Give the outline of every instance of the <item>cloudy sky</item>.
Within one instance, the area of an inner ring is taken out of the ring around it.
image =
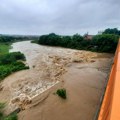
[[[0,0],[0,33],[11,34],[27,34],[34,35],[32,34],[39,35],[54,32],[58,34],[73,34],[77,33],[82,34],[89,32],[89,34],[96,34],[98,30],[104,30],[104,29],[109,27],[113,28],[115,27],[120,28],[120,0]]]

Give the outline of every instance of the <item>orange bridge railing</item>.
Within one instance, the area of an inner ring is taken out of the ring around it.
[[[114,62],[112,66],[111,72],[110,74],[108,83],[106,89],[102,104],[101,109],[100,107],[100,112],[98,118],[98,120],[120,120],[120,44],[119,42],[117,49],[116,48],[116,53],[114,58]]]

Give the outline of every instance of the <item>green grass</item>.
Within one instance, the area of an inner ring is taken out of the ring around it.
[[[66,93],[66,89],[58,89],[56,93],[57,95],[64,99],[66,99],[67,98]]]
[[[10,48],[10,44],[8,43],[0,43],[0,55],[8,53]]]

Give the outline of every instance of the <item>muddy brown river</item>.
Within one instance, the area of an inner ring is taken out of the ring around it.
[[[23,70],[15,73],[11,75],[4,79],[4,81],[0,84],[3,86],[3,90],[0,93],[0,98],[1,102],[6,102],[7,104],[5,111],[6,111],[6,114],[11,112],[16,109],[20,107],[21,111],[18,115],[20,120],[79,120],[93,120],[98,106],[100,102],[100,98],[105,87],[109,74],[112,62],[113,56],[112,54],[100,53],[91,52],[87,51],[76,50],[54,47],[43,46],[33,43],[29,41],[24,41],[22,42],[17,42],[12,44],[12,48],[9,52],[21,51],[26,57],[26,64],[30,66],[30,70]],[[63,100],[55,94],[56,90],[61,88],[65,88],[67,92],[67,99]]]

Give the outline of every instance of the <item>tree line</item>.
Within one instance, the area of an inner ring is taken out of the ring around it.
[[[76,49],[81,50],[86,50],[98,52],[101,52],[114,53],[116,49],[120,33],[120,31],[116,28],[112,29],[108,28],[110,29],[106,29],[102,34],[93,36],[94,37],[90,40],[87,40],[82,36],[78,34],[76,34],[72,36],[61,36],[54,33],[51,33],[47,35],[44,35],[40,36],[38,41],[37,42],[37,43],[42,45],[57,46],[68,48]]]
[[[6,43],[4,42],[13,42],[27,40],[38,40],[39,37],[37,36],[24,36],[20,35],[22,36],[18,35],[20,36],[14,35],[0,35],[0,44],[2,42]]]

